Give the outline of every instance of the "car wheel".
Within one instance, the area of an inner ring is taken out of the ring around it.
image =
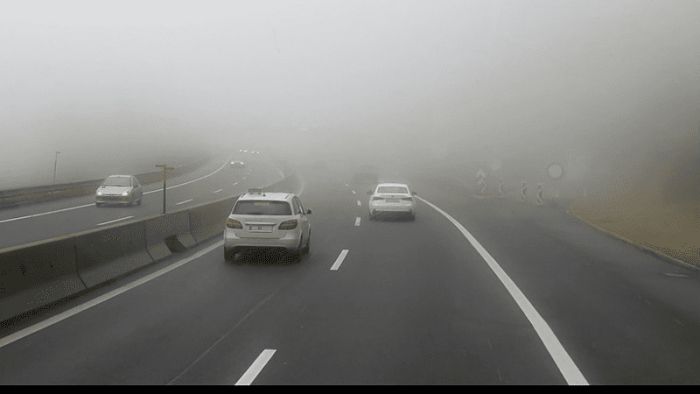
[[[142,198],[139,198],[137,202],[137,205],[140,206],[141,206],[142,202]]]
[[[103,207],[103,204],[101,203],[96,203],[96,207],[99,208]]]
[[[308,255],[310,251],[310,243],[311,237],[309,232],[309,237],[304,248],[302,250],[303,254]]]
[[[413,213],[412,212],[409,216],[409,220],[411,221],[415,221],[415,214]]]
[[[229,262],[233,262],[235,258],[235,252],[234,250],[224,249],[224,257],[225,261]]]

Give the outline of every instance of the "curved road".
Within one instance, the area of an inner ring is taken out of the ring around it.
[[[251,254],[238,263],[225,263],[221,239],[213,239],[201,248],[160,263],[92,293],[58,305],[50,311],[14,322],[0,331],[0,383],[135,384],[586,384],[700,383],[700,287],[695,272],[669,264],[588,228],[560,210],[527,205],[506,199],[472,199],[467,191],[440,178],[416,176],[411,180],[419,195],[444,213],[421,201],[416,221],[367,221],[365,186],[344,183],[344,177],[314,169],[302,171],[305,181],[302,200],[312,211],[312,252],[297,264],[270,253]]]

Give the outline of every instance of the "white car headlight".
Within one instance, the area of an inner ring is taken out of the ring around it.
[[[126,191],[122,193],[121,196],[127,196],[129,195],[129,191]]]
[[[103,192],[101,191],[97,191],[97,196],[102,196],[103,194]]]

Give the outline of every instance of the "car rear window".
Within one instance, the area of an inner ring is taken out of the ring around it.
[[[401,193],[406,194],[408,193],[408,189],[404,187],[396,186],[384,186],[378,188],[377,193]]]
[[[291,215],[291,208],[289,203],[280,201],[239,201],[234,208],[233,214],[250,215]]]

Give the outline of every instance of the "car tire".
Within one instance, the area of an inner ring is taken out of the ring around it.
[[[141,206],[142,202],[142,198],[139,198],[137,202],[137,205],[140,206]]]
[[[235,258],[235,252],[234,250],[224,249],[224,258],[226,262],[233,262]]]
[[[306,244],[302,250],[302,252],[304,255],[308,255],[310,252],[310,244],[311,236],[309,232],[309,236],[307,241]]]
[[[97,208],[99,208],[103,207],[103,204],[101,203],[97,203],[95,204]]]
[[[413,213],[412,212],[409,216],[409,221],[415,221],[415,214]]]

